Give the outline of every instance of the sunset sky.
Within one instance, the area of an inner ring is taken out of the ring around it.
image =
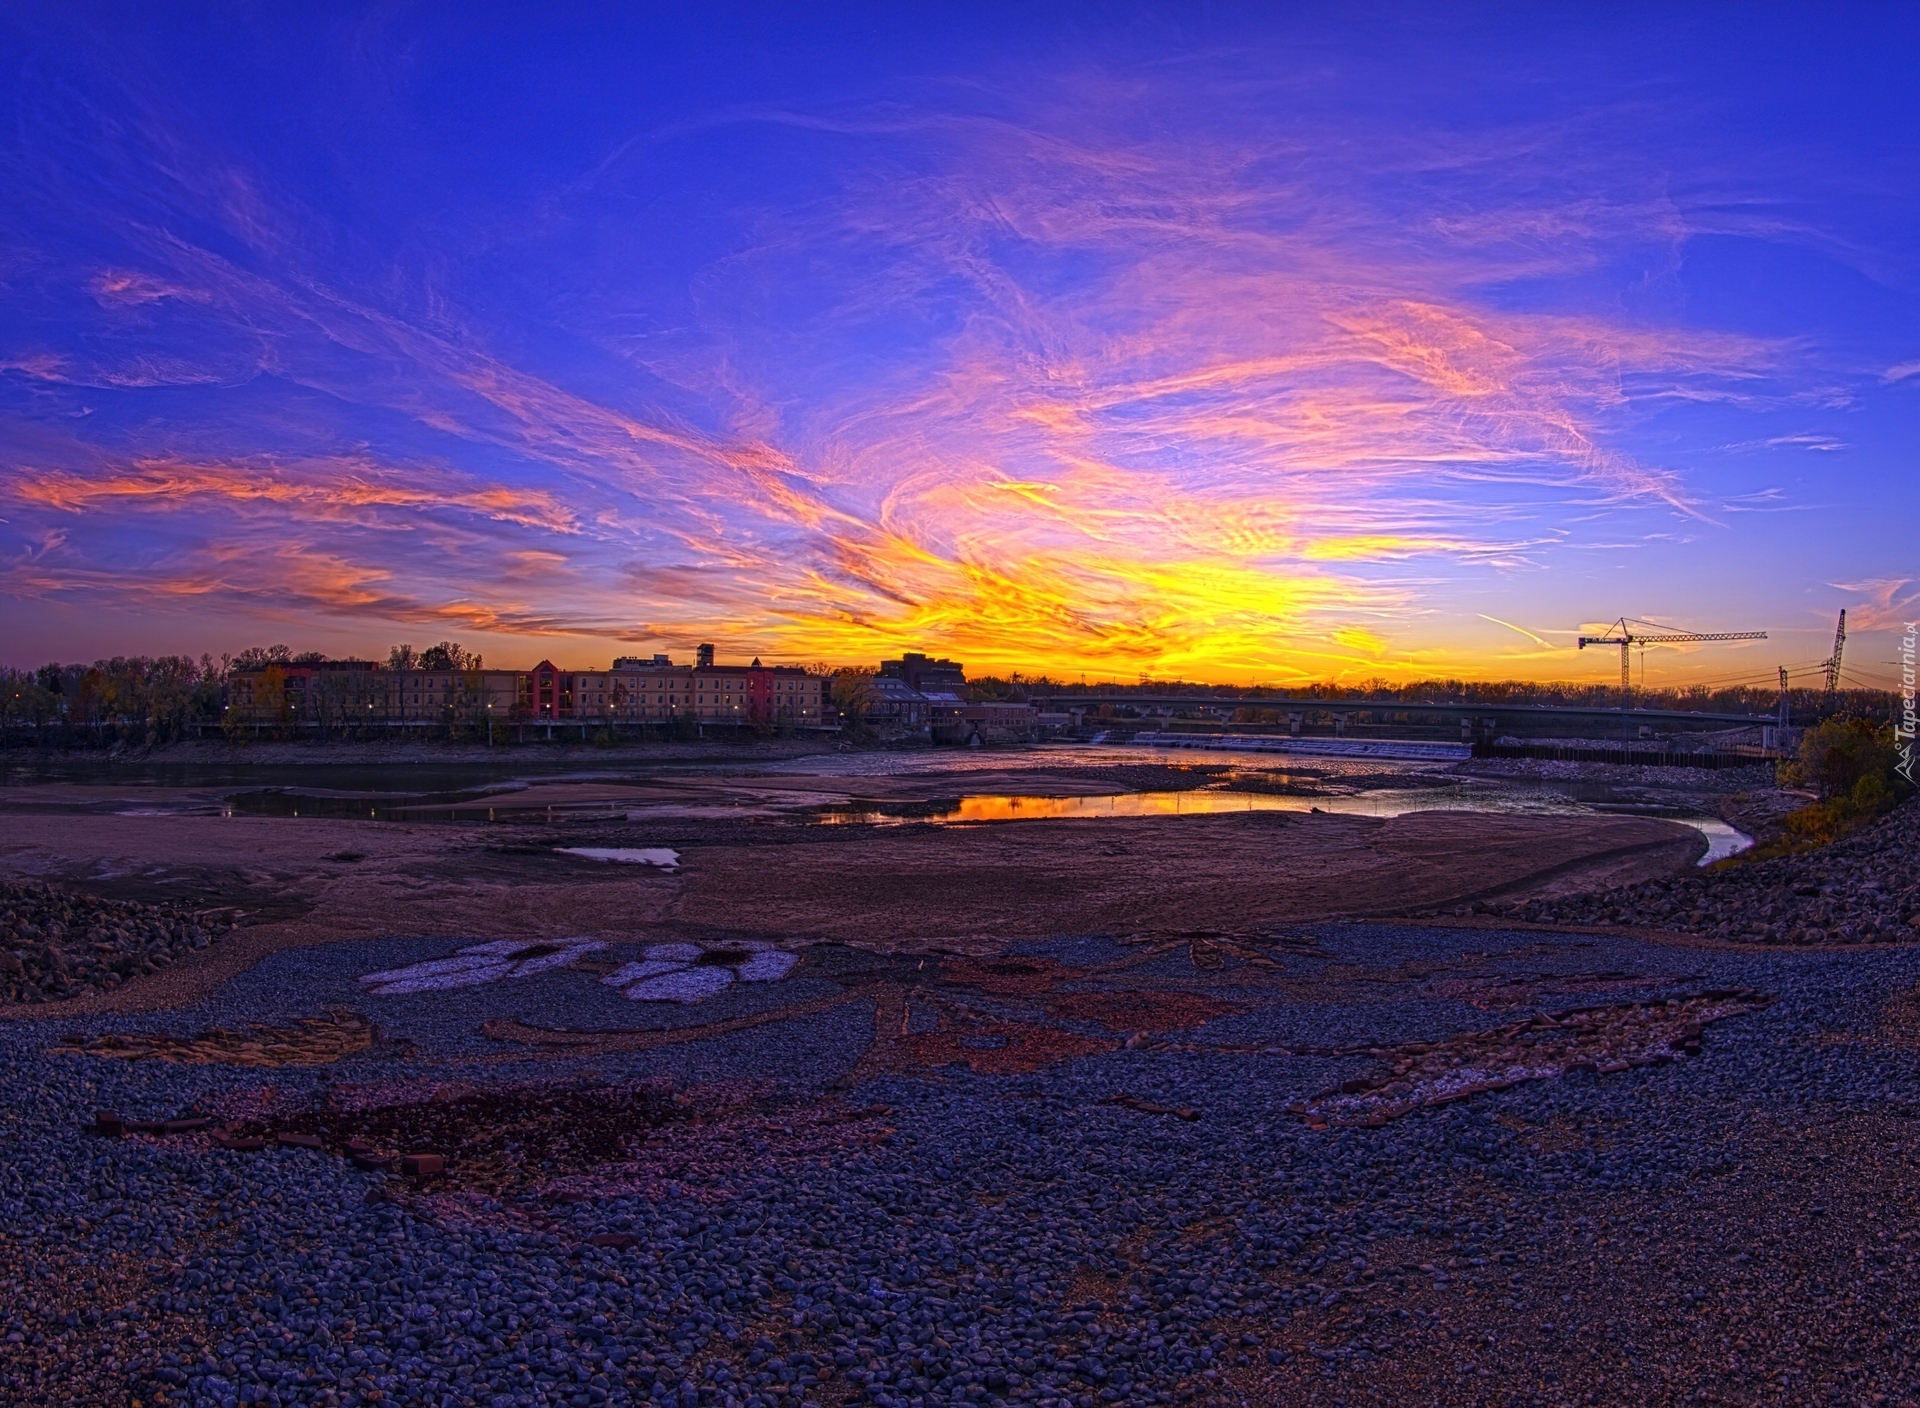
[[[1647,682],[1767,677],[1823,659],[1844,606],[1853,676],[1886,684],[1898,625],[1920,612],[1920,10],[1904,6],[1254,6],[802,6],[194,5],[97,10],[61,3],[0,14],[0,663],[287,643],[343,656],[454,637],[501,666],[719,646],[722,657],[866,662],[917,647],[992,669],[1130,679],[1142,673],[1235,682],[1427,676],[1610,679],[1617,655],[1572,649],[1576,632],[1626,614],[1701,630],[1768,630],[1768,642],[1648,652]]]

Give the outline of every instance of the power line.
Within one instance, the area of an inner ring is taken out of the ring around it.
[[[1729,686],[1750,682],[1772,686],[1776,683],[1778,666],[1761,673],[1705,677],[1667,687],[1673,688]],[[1814,668],[1823,662],[1805,662],[1798,665],[1790,665],[1784,668],[1805,671]]]
[[[1890,693],[1895,691],[1891,679],[1884,683],[1856,673],[1849,669],[1844,669],[1839,672],[1840,680],[1851,684],[1858,688],[1862,688]]]
[[[1784,662],[1784,667],[1790,670],[1799,669],[1816,669],[1826,664],[1824,660],[1811,660]],[[1777,663],[1766,666],[1765,672],[1770,674],[1782,666]]]

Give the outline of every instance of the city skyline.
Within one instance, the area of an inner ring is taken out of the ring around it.
[[[1572,644],[1621,615],[1771,639],[1647,653],[1649,685],[1811,672],[1847,610],[1851,674],[1887,686],[1898,628],[1920,613],[1910,452],[1920,420],[1914,100],[1898,69],[1920,23],[1902,10],[1701,12],[1351,11],[844,11],[807,22],[763,15],[369,9],[293,18],[211,7],[140,18],[52,6],[9,15],[0,170],[15,195],[0,221],[0,591],[8,600],[7,664],[268,644],[363,655],[454,636],[496,660],[592,660],[717,643],[724,657],[863,663],[921,648],[985,673],[1220,681],[1617,677],[1617,655]]]

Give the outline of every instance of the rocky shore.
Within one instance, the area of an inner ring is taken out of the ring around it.
[[[1606,925],[1680,931],[1738,943],[1802,945],[1834,943],[1882,943],[1920,939],[1920,799],[1915,799],[1863,831],[1817,851],[1672,879],[1651,881],[1591,895],[1527,901],[1515,904],[1475,903],[1472,912],[1543,924]]]
[[[1551,781],[1603,782],[1617,786],[1647,787],[1713,793],[1771,790],[1775,782],[1775,771],[1771,763],[1740,769],[1710,770],[1661,765],[1621,764],[1563,759],[1477,759],[1457,766],[1455,774],[1487,778],[1522,778]]]
[[[134,976],[161,971],[189,952],[207,947],[230,927],[219,913],[198,913],[175,906],[109,900],[33,882],[0,882],[0,1001],[35,1003],[112,990]]]
[[[161,1011],[15,1006],[0,1027],[7,1160],[0,1162],[0,1402],[63,1404],[710,1408],[1072,1408],[1369,1403],[1581,1405],[1904,1401],[1915,1381],[1908,1331],[1920,1313],[1920,945],[1791,948],[1795,931],[1911,934],[1920,810],[1910,806],[1827,851],[1535,907],[1588,929],[1217,919],[1234,901],[1218,883],[1163,927],[1091,928],[1021,938],[1007,912],[973,951],[813,942],[778,981],[725,983],[698,1004],[638,1002],[613,978],[641,959],[640,900],[693,889],[685,875],[601,876],[532,843],[484,894],[496,908],[550,874],[574,891],[618,881],[623,924],[588,944],[528,937],[527,953],[462,987],[386,979],[473,973],[471,915],[433,891],[428,933],[374,932],[262,953]],[[111,987],[218,937],[204,915],[16,883],[0,888],[0,951],[16,956],[15,1003]],[[1390,828],[1348,817],[1273,821],[1325,873],[1364,835],[1449,865],[1484,838],[1439,815]],[[347,861],[341,821],[299,821],[276,830],[347,875],[390,864],[416,887],[434,831],[366,827]],[[1102,830],[1101,845],[1155,842],[1155,885],[1235,839],[1203,818]],[[1794,917],[1772,946],[1655,942],[1637,927],[1713,936],[1744,907]],[[849,846],[818,830],[751,850],[759,867],[820,871]],[[122,1001],[231,961],[272,926],[254,923],[221,948],[133,986]],[[860,861],[889,880],[934,873],[928,832]],[[1028,864],[1032,830],[983,828],[940,840],[948,873],[971,837]],[[685,844],[685,868],[741,884],[728,846]],[[831,873],[807,927],[849,898],[852,864]],[[931,933],[898,897],[871,901],[901,935]],[[716,954],[743,941],[722,911],[697,937]],[[1673,829],[1640,820],[1594,819],[1612,837]],[[554,935],[601,930],[581,908]]]

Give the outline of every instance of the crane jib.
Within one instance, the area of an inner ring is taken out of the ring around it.
[[[1627,618],[1622,617],[1600,637],[1579,636],[1576,648],[1605,645],[1618,646],[1620,651],[1622,728],[1624,738],[1631,726],[1630,716],[1632,693],[1630,647],[1657,643],[1692,643],[1767,639],[1764,631],[1705,633],[1663,631],[1636,634],[1630,629]],[[1837,662],[1840,648],[1836,644],[1835,657]]]

